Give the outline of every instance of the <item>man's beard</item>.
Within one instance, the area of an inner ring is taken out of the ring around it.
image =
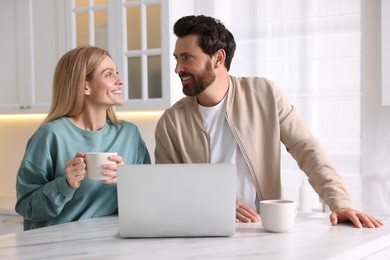
[[[201,93],[209,86],[215,81],[216,77],[215,73],[213,72],[211,62],[207,62],[204,72],[199,78],[195,78],[192,74],[185,74],[187,73],[180,74],[180,77],[188,75],[191,75],[193,82],[191,82],[185,85],[183,85],[183,90],[182,88],[183,93],[187,96],[192,96],[190,97],[196,96]]]

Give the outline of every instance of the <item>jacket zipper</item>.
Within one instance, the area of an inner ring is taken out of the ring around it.
[[[261,196],[262,198],[261,194],[257,179],[252,166],[249,160],[245,150],[243,147],[241,142],[231,122],[227,112],[225,112],[225,117],[228,125],[238,145],[240,150],[243,155],[251,174],[252,180],[254,183],[255,188],[256,190],[257,196],[260,202],[260,200]]]

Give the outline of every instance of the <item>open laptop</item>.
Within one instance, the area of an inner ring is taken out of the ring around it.
[[[235,231],[236,197],[236,167],[231,164],[151,164],[147,165],[117,165],[117,184],[119,215],[119,235],[124,238],[149,237],[191,237],[214,236],[232,236]]]

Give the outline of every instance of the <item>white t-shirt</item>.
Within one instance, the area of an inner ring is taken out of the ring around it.
[[[204,125],[210,136],[211,148],[211,163],[232,163],[236,165],[237,169],[237,186],[236,196],[237,200],[242,202],[249,206],[253,209],[258,212],[258,201],[251,174],[241,151],[230,129],[226,120],[226,95],[221,102],[215,106],[211,107],[205,107],[198,104],[200,113],[203,119]]]

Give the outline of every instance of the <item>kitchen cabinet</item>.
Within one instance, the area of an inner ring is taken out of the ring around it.
[[[0,214],[0,235],[11,233],[20,232],[24,231],[23,230],[23,218],[15,213],[16,214]]]
[[[1,26],[1,34],[6,35],[7,40],[0,41],[0,48],[4,50],[5,56],[0,62],[0,78],[2,78],[0,104],[0,114],[27,113],[46,113],[50,107],[52,91],[52,78],[57,61],[66,51],[81,45],[89,44],[98,46],[109,50],[121,76],[124,80],[123,93],[125,102],[116,110],[160,110],[168,107],[182,97],[180,80],[174,72],[175,62],[172,55],[175,41],[172,29],[174,23],[179,17],[194,13],[194,0],[151,0],[129,1],[105,0],[36,0],[32,1],[18,0],[1,0],[0,5],[0,23],[7,26]],[[138,45],[133,44],[138,41]]]
[[[49,108],[51,100],[51,81],[53,74],[55,65],[59,57],[65,50],[65,36],[64,31],[65,29],[63,8],[64,4],[60,1],[36,0],[32,1],[16,0],[2,0],[0,3],[0,12],[1,34],[3,39],[0,43],[0,48],[3,52],[3,57],[0,62],[1,93],[0,100],[0,114],[25,113],[32,113],[47,112]]]
[[[6,234],[9,233],[19,232],[23,231],[23,217],[16,213],[14,208],[15,206],[16,199],[12,196],[7,196],[4,194],[0,194],[0,235]]]

